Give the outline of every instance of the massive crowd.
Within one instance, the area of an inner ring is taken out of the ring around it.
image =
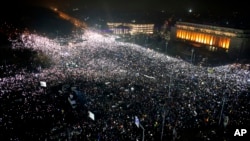
[[[13,49],[28,48],[47,54],[53,61],[53,66],[46,68],[38,68],[36,72],[31,72],[24,69],[11,69],[16,66],[12,64],[6,64],[0,68],[5,69],[5,73],[0,80],[0,137],[6,140],[54,140],[119,141],[140,140],[144,137],[144,141],[175,140],[232,140],[233,134],[236,128],[249,128],[249,83],[250,77],[248,65],[234,64],[215,67],[209,67],[195,66],[180,59],[171,57],[134,44],[116,41],[115,37],[90,31],[86,31],[82,36],[83,42],[74,42],[69,40],[67,45],[60,45],[57,39],[50,39],[34,34],[22,34],[19,40],[11,40]],[[76,108],[72,108],[68,98],[74,94],[73,88],[79,89],[85,100],[75,99],[79,102]],[[141,126],[138,128],[135,123],[135,115],[139,118]],[[95,114],[95,120],[88,117],[88,110]],[[46,86],[40,86],[41,81],[46,82]]]

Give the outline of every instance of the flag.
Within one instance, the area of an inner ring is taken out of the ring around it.
[[[46,82],[42,81],[40,81],[40,86],[42,87],[46,87]]]
[[[95,120],[95,116],[94,113],[93,113],[90,111],[88,111],[88,116],[93,120]]]
[[[135,118],[135,123],[138,128],[139,128],[140,122],[138,117],[136,115]]]
[[[229,122],[229,117],[227,116],[224,117],[224,121],[223,124],[225,128],[228,124]]]

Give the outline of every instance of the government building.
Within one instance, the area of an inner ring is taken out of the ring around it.
[[[153,34],[154,30],[154,24],[147,24],[131,23],[124,23],[114,22],[116,23],[112,22],[108,22],[107,25],[109,29],[114,33],[112,34],[122,35],[131,34],[129,35],[144,34]]]
[[[183,41],[196,46],[195,47],[203,48],[207,48],[207,50],[212,52],[217,51],[223,51],[227,53],[232,58],[239,59],[248,58],[250,53],[250,30],[245,30],[215,26],[199,24],[186,22],[176,22],[176,24],[171,28],[170,35],[171,40],[179,41]]]

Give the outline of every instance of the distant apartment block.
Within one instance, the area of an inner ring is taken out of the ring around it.
[[[176,22],[175,26],[171,28],[171,39],[177,40],[184,41],[191,43],[199,44],[199,47],[204,47],[208,48],[208,50],[212,51],[223,50],[226,52],[228,52],[230,56],[239,58],[246,57],[250,52],[250,30],[244,30],[214,26],[199,24],[184,22]]]
[[[145,24],[129,23],[114,23],[108,22],[107,25],[110,30],[115,34],[121,35],[128,34],[132,35],[139,34],[153,34],[154,30],[154,24]]]

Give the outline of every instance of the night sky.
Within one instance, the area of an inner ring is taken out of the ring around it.
[[[40,6],[48,8],[51,7],[55,7],[73,16],[78,17],[85,17],[89,16],[93,20],[100,18],[108,20],[116,19],[118,20],[122,18],[124,20],[129,19],[127,20],[135,19],[143,21],[153,21],[161,24],[164,19],[173,15],[178,20],[180,19],[189,22],[193,22],[202,23],[206,20],[205,24],[214,24],[228,27],[237,28],[249,28],[250,24],[250,18],[249,14],[250,12],[250,8],[247,8],[247,1],[243,0],[232,1],[218,0],[22,0],[18,1],[14,0],[9,0],[5,3],[0,5],[0,16],[12,17],[7,15],[10,13],[19,13],[18,8],[32,5],[36,6]],[[24,8],[29,12],[32,13],[28,8]],[[192,10],[192,14],[188,13],[191,8]],[[155,13],[159,15],[153,15],[152,13]],[[78,12],[74,11],[76,8]],[[150,17],[148,13],[151,13]],[[164,13],[162,14],[162,10]]]
[[[89,9],[110,10],[121,10],[125,11],[136,10],[148,10],[152,9],[163,10],[168,10],[177,12],[188,11],[188,9],[193,9],[194,12],[212,12],[220,14],[224,14],[228,12],[248,12],[250,10],[244,7],[247,5],[247,1],[243,0],[232,1],[216,0],[20,0],[17,5],[15,0],[8,0],[8,4],[9,3],[14,6],[24,5],[31,4],[46,6],[53,6],[61,8],[69,9],[78,8],[80,9],[85,8]]]

